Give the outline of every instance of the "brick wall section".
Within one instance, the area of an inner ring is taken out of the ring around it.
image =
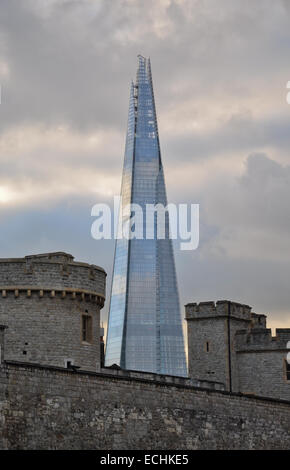
[[[239,388],[241,392],[287,399],[290,400],[290,381],[286,381],[286,365],[285,361],[286,353],[275,351],[270,352],[266,351],[254,354],[252,353],[246,353],[238,354],[239,372]]]
[[[25,361],[47,365],[54,365],[62,367],[65,365],[65,360],[71,360],[76,365],[88,370],[97,371],[100,366],[99,329],[100,321],[100,311],[97,305],[89,301],[72,300],[71,298],[62,299],[59,295],[52,299],[48,293],[42,298],[36,293],[27,299],[24,294],[15,299],[13,293],[9,293],[4,302],[0,302],[0,322],[9,326],[5,331],[5,359]],[[93,339],[91,343],[82,342],[81,333],[81,320],[82,314],[88,314],[92,316]]]
[[[222,382],[228,389],[228,373],[227,350],[227,343],[224,341],[221,342],[220,338],[226,338],[226,324],[224,319],[215,319],[207,318],[202,320],[198,325],[196,322],[187,322],[188,346],[188,358],[189,376],[201,380],[214,380]],[[206,351],[206,342],[209,342],[209,352]]]
[[[54,253],[28,257],[21,259],[0,259],[0,324],[8,326],[5,332],[5,358],[10,360],[25,361],[63,367],[66,360],[71,360],[75,365],[85,369],[95,371],[100,369],[100,349],[99,345],[100,309],[104,303],[106,274],[103,269],[93,265],[74,262],[72,256],[64,253]],[[82,314],[89,314],[92,318],[92,339],[90,343],[82,341],[81,332],[81,322]]]
[[[237,361],[239,380],[239,391],[247,393],[251,393],[290,400],[290,380],[287,381],[286,372],[287,342],[290,341],[290,329],[276,329],[276,337],[272,337],[271,330],[265,328],[263,329],[255,329],[250,332],[241,331],[237,333],[236,340]]]
[[[4,325],[0,325],[0,365],[4,360],[4,353],[5,353],[4,349],[5,331],[6,327]]]
[[[134,377],[126,377],[126,373],[122,372],[110,375],[108,371],[102,374],[74,372],[34,366],[7,363],[0,366],[0,449],[188,449],[290,449],[290,404],[267,399],[260,399],[189,387],[186,380],[168,378],[161,380],[145,380],[145,374],[134,373]]]

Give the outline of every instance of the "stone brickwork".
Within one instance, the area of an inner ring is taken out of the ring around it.
[[[237,332],[236,341],[236,354],[238,366],[239,386],[239,391],[249,393],[280,398],[290,399],[290,380],[287,380],[286,368],[287,348],[287,344],[290,339],[290,329],[277,329],[275,338],[271,335],[271,329],[261,328],[251,330],[250,332],[244,331]]]
[[[98,373],[73,372],[68,370],[21,364],[5,363],[0,366],[0,449],[9,449],[175,449],[290,449],[290,403],[202,389],[191,387],[186,379],[166,377],[153,377],[135,372],[133,376],[123,371],[117,372],[108,370]]]
[[[0,365],[4,360],[4,349],[5,331],[6,327],[4,325],[0,325]]]
[[[74,262],[72,256],[65,253],[52,253],[41,255],[36,255],[18,259],[0,259],[0,324],[5,325],[5,359],[59,366],[63,367],[68,361],[78,367],[93,371],[100,370],[100,348],[99,344],[100,310],[104,304],[106,275],[103,269],[96,266],[83,263]],[[82,315],[86,315],[92,318],[92,333],[90,341],[83,341],[82,334]]]
[[[266,328],[266,316],[253,313],[250,306],[228,301],[217,301],[216,303],[212,302],[193,303],[186,305],[186,316],[188,331],[188,351],[189,373],[190,377],[200,380],[210,379],[223,384],[225,390],[252,394],[290,400],[290,380],[287,380],[286,369],[287,344],[290,339],[290,329],[276,329],[277,337],[272,337],[271,330]]]

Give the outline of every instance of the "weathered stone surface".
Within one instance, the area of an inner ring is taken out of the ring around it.
[[[178,379],[145,379],[146,374],[134,373],[134,377],[126,377],[126,371],[110,375],[109,370],[102,374],[74,372],[63,370],[10,363],[0,366],[0,448],[5,449],[203,449],[290,449],[290,404],[268,399],[262,399],[189,387],[186,380]]]

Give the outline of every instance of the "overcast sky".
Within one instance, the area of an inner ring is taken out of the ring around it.
[[[177,244],[175,251],[181,303],[228,299],[251,305],[255,312],[269,314],[269,326],[290,327],[290,106],[286,101],[286,85],[290,77],[290,0],[267,0],[0,0],[0,81],[3,95],[0,110],[0,257],[14,257],[49,251],[67,251],[80,260],[104,266],[108,274],[107,299],[110,291],[114,241],[94,241],[90,234],[92,205],[98,202],[111,202],[120,189],[126,129],[130,80],[135,77],[138,53],[151,58],[162,155],[169,202],[199,203],[201,220],[200,245],[196,251],[180,251]],[[107,306],[102,316],[106,322]]]

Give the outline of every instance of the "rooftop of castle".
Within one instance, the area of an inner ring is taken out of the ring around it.
[[[196,303],[189,303],[185,305],[186,316],[186,320],[190,320],[199,319],[205,317],[222,317],[226,316],[237,317],[250,321],[252,308],[248,305],[232,301],[226,300],[219,300],[215,302],[211,301]]]
[[[216,301],[205,301],[198,303],[194,302],[188,303],[184,306],[187,307],[200,307],[205,306],[212,307],[213,309],[220,305],[226,305],[230,304],[233,306],[243,307],[251,309],[251,308],[249,305],[240,303],[235,301],[225,300],[220,300]]]
[[[65,259],[73,261],[74,260],[74,256],[68,253],[64,252],[52,252],[48,253],[36,254],[30,255],[26,255],[25,258],[28,259],[40,259],[45,260],[43,259],[54,260]]]
[[[21,262],[25,263],[29,262],[38,263],[38,262],[51,263],[72,264],[80,266],[87,266],[92,267],[104,272],[106,274],[104,269],[97,265],[83,262],[79,262],[74,260],[74,256],[70,254],[65,252],[59,251],[60,252],[55,252],[36,254],[27,255],[21,258],[0,258],[0,263],[21,263]]]

